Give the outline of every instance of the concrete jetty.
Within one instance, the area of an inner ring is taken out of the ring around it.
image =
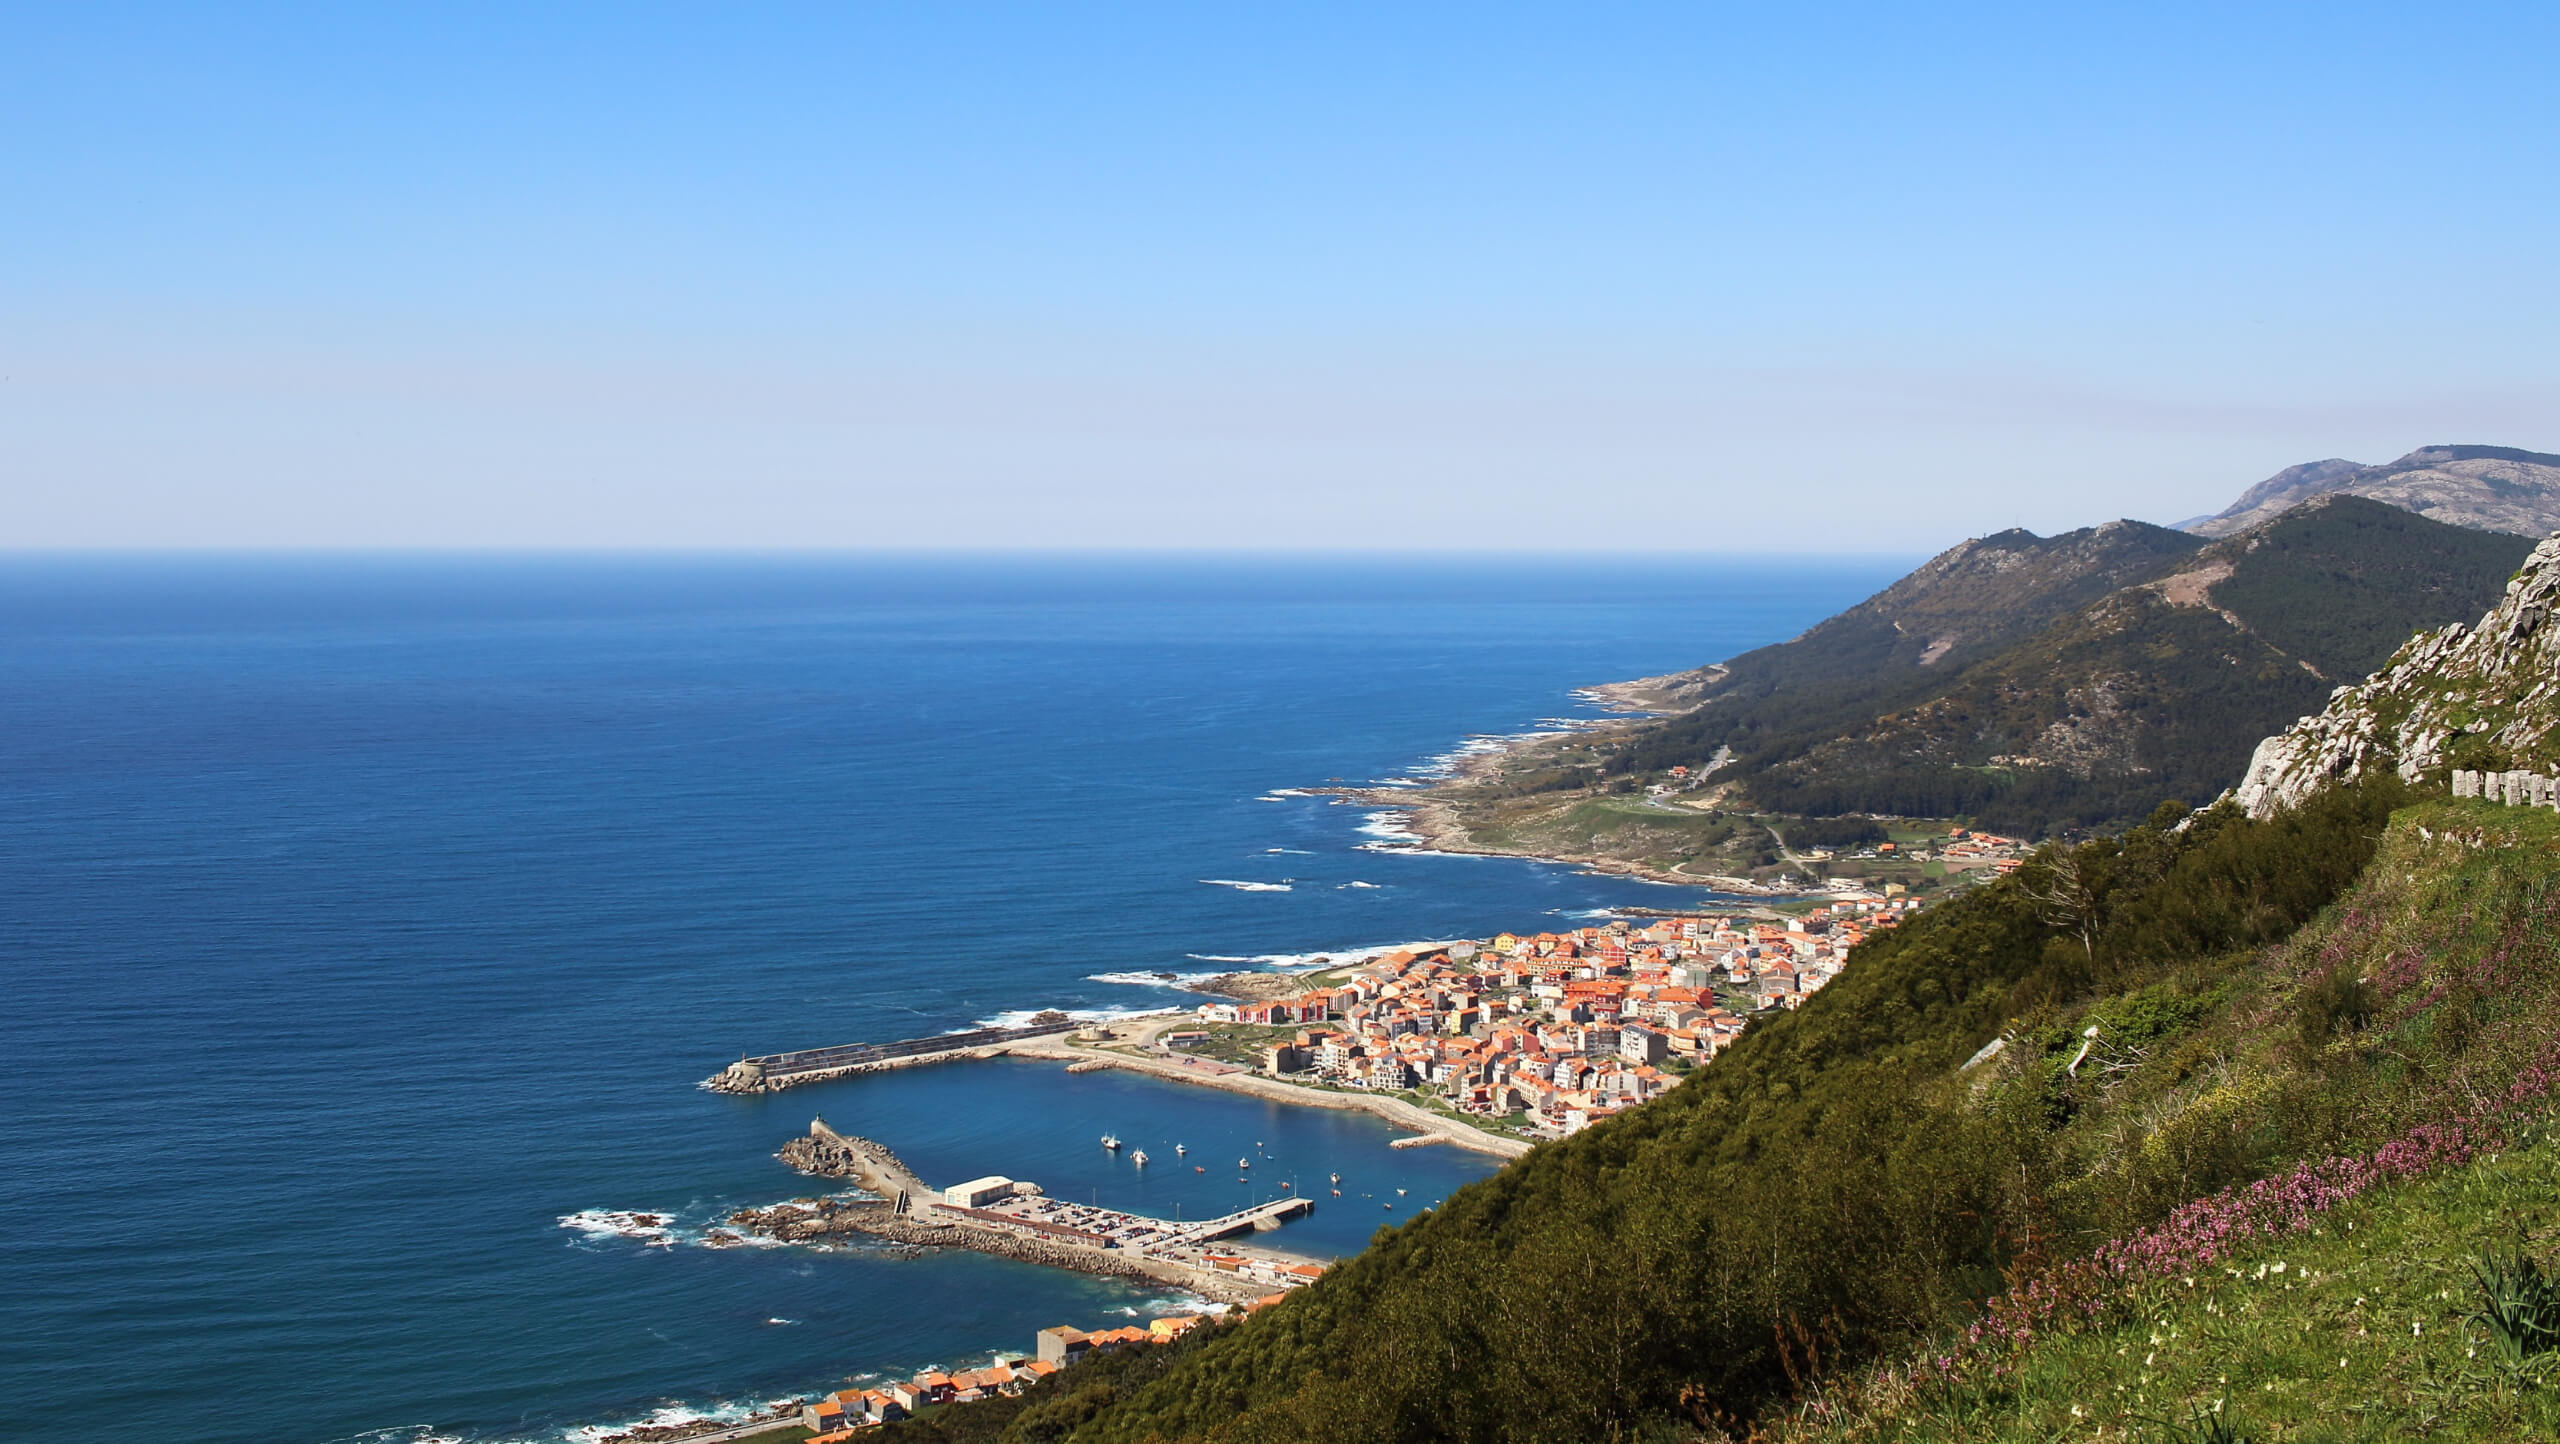
[[[814,1242],[852,1231],[916,1245],[967,1248],[1017,1260],[1086,1271],[1169,1282],[1224,1301],[1245,1302],[1310,1282],[1323,1271],[1316,1261],[1226,1240],[1272,1230],[1315,1207],[1311,1199],[1293,1197],[1268,1200],[1214,1219],[1191,1221],[1166,1220],[1049,1197],[1033,1185],[993,1176],[940,1190],[931,1189],[883,1144],[840,1132],[815,1118],[807,1135],[786,1141],[778,1157],[803,1173],[852,1179],[881,1203],[819,1198],[738,1211],[726,1222],[749,1233],[789,1242]]]
[[[802,1084],[850,1076],[885,1069],[980,1055],[981,1050],[1072,1031],[1078,1024],[1061,1014],[1017,1028],[990,1028],[882,1043],[844,1045],[741,1058],[702,1084],[711,1091],[735,1094],[773,1093]]]

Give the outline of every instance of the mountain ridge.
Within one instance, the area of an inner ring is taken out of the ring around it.
[[[1837,693],[1836,705],[1809,709],[1778,685],[1742,695],[1728,682],[1707,690],[1689,716],[1635,731],[1610,765],[1630,774],[1705,765],[1709,746],[1733,749],[1717,776],[1735,797],[1772,812],[1805,815],[1971,816],[2000,831],[2036,832],[2048,825],[2122,825],[2171,797],[2217,796],[2241,776],[2255,743],[2383,662],[2410,632],[2477,613],[2530,548],[2520,540],[2437,522],[2348,493],[2314,497],[2255,527],[2184,552],[2159,549],[2099,596],[1953,658],[1934,675],[1919,674],[1911,639],[1901,639],[1896,681]],[[1846,622],[1915,581],[1942,591],[1972,574],[1958,548],[1835,621]]]
[[[2292,466],[2247,489],[2225,510],[2178,524],[2181,530],[2217,539],[2247,530],[2314,496],[2342,493],[2379,501],[2449,524],[2537,537],[2560,529],[2560,455],[2482,444],[2424,446],[2388,463],[2370,465],[2334,458]]]

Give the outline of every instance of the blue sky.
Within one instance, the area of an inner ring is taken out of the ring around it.
[[[1565,547],[1609,551],[1922,551],[1989,529],[2193,515],[2288,463],[2462,440],[2560,450],[2560,102],[2548,80],[2560,8],[2299,6],[341,6],[14,6],[0,19],[0,543],[41,546]]]

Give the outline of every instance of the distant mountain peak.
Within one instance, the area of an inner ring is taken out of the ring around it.
[[[2225,511],[2179,524],[2181,530],[2218,538],[2245,531],[2315,497],[2334,494],[2356,495],[2393,505],[2447,524],[2534,537],[2560,529],[2560,455],[2482,444],[2451,444],[2422,447],[2392,461],[2371,466],[2336,457],[2290,467],[2248,489]]]

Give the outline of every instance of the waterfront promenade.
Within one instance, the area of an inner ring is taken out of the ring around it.
[[[1088,1041],[1064,1032],[1006,1044],[988,1054],[1041,1058],[1127,1069],[1190,1084],[1222,1089],[1293,1105],[1369,1112],[1416,1134],[1435,1137],[1449,1144],[1506,1159],[1522,1156],[1533,1146],[1531,1140],[1494,1134],[1459,1119],[1436,1113],[1404,1098],[1378,1093],[1340,1091],[1292,1083],[1247,1071],[1218,1072],[1195,1066],[1195,1060],[1153,1049],[1156,1034],[1185,1023],[1184,1017],[1125,1020],[1084,1030],[1105,1035]]]

